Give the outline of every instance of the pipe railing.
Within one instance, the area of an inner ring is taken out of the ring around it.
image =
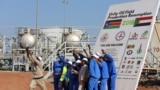
[[[148,66],[149,64],[150,68],[153,68],[155,63],[154,62],[156,60],[156,64],[160,63],[160,61],[158,59],[153,53],[151,50],[148,50],[148,54],[151,54],[152,57],[152,62],[149,62],[148,60],[145,60]],[[156,68],[157,68],[157,65]],[[153,63],[152,62],[153,62]]]
[[[65,42],[60,45],[57,49],[53,51],[53,53],[47,57],[48,57],[46,61],[44,61],[44,64],[47,64],[43,69],[44,70],[49,66],[49,71],[50,71],[50,68],[52,68],[53,67],[53,61],[56,59],[56,54],[58,50],[61,49],[65,43]],[[54,71],[51,69],[52,72]],[[52,64],[51,67],[50,64]],[[49,65],[48,64],[49,64]]]
[[[53,73],[53,67],[52,69],[53,65],[53,64],[56,59],[56,55],[59,50],[60,55],[61,54],[64,53],[65,59],[68,58],[66,54],[69,53],[73,53],[71,52],[67,52],[68,49],[71,49],[73,52],[73,49],[77,49],[77,48],[82,50],[87,47],[87,45],[88,43],[92,43],[93,44],[94,43],[95,45],[95,42],[90,42],[86,41],[88,42],[82,42],[84,43],[86,43],[86,47],[78,46],[79,47],[73,46],[75,47],[71,46],[73,47],[68,47],[67,44],[70,43],[74,43],[74,42],[65,42],[63,43],[55,50],[54,51],[47,59],[44,63],[45,64],[46,64],[44,68],[42,69],[45,70],[48,66],[49,72],[45,75],[45,79],[46,79],[51,75],[49,74]],[[78,42],[75,42],[75,44],[76,43]],[[81,42],[83,41],[79,41]]]

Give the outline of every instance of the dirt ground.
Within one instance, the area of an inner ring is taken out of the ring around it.
[[[0,71],[0,90],[29,90],[30,80],[31,82],[32,77],[32,73],[30,72],[6,72]],[[160,90],[160,88],[157,87],[159,86],[154,86],[140,87],[139,85],[138,90]],[[46,85],[48,90],[53,90],[53,85],[51,81],[52,81],[52,78],[48,80],[46,80]],[[40,90],[37,86],[36,90]]]
[[[0,90],[29,90],[29,88],[30,82],[32,78],[32,73],[30,72],[0,72]],[[46,83],[47,89],[49,90],[53,90],[53,84],[47,80]],[[35,90],[40,90],[38,86]]]

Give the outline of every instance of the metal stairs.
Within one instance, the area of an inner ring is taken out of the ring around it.
[[[84,47],[86,49],[88,44],[93,45],[96,43],[94,42],[87,42],[89,41],[85,42],[87,41],[84,42],[80,41],[81,45],[82,46],[75,47],[77,46],[72,47],[68,47],[67,44],[68,43],[72,43],[70,42],[65,42],[60,45],[56,50],[54,50],[52,54],[50,54],[44,63],[45,65],[43,68],[44,71],[47,67],[48,69],[48,71],[46,75],[45,73],[44,79],[48,79],[48,76],[49,78],[52,74],[54,72],[52,66],[53,68],[53,64],[55,60],[57,60],[56,56],[57,57],[56,55],[59,50],[59,53],[65,56],[65,59],[71,60],[75,59],[74,58],[72,54],[73,49],[80,49],[78,50],[83,51]],[[91,47],[93,47],[92,45]]]

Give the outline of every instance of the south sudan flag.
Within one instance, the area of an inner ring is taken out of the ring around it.
[[[134,27],[143,26],[147,26],[151,24],[152,16],[146,16],[148,17],[144,17],[136,18],[134,25]]]
[[[119,28],[121,24],[122,20],[123,19],[120,19],[116,20],[110,20],[106,21],[104,26],[103,29],[112,29]]]

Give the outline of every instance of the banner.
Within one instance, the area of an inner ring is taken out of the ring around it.
[[[140,0],[134,2],[118,4],[116,5],[111,5],[106,16],[105,20],[97,40],[96,43],[94,50],[95,51],[101,52],[101,49],[103,49],[109,54],[113,56],[117,70],[116,90],[136,90],[144,63],[151,38],[155,22],[156,17],[158,12],[159,4],[159,0]]]

